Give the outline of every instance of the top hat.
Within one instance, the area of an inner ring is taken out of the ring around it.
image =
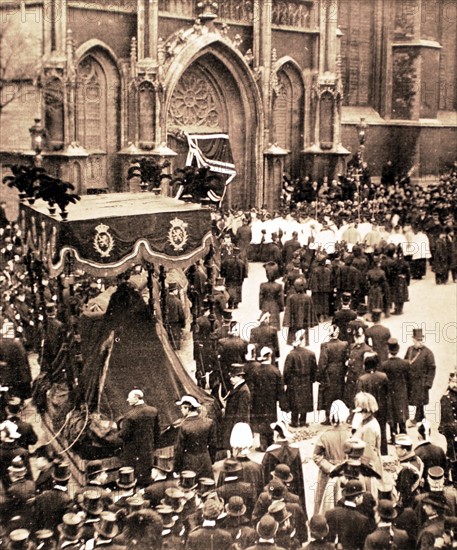
[[[99,515],[103,510],[103,505],[101,501],[101,494],[99,490],[93,489],[88,489],[83,492],[83,497],[82,501],[80,505],[83,510],[89,514],[95,515]]]
[[[58,531],[66,540],[75,541],[79,539],[81,534],[81,529],[83,525],[83,518],[81,515],[74,513],[68,513],[63,515],[62,519],[62,523],[58,525]]]
[[[126,466],[128,467],[121,467],[118,471],[118,475],[116,483],[119,488],[129,489],[132,488],[136,485],[136,481],[134,468]]]
[[[202,497],[204,497],[211,493],[215,491],[215,488],[216,484],[214,479],[212,478],[206,477],[202,477],[198,479],[198,486],[197,490],[198,494]]]
[[[368,310],[367,305],[363,303],[359,303],[357,307],[357,314],[362,316],[366,314]]]
[[[10,532],[9,537],[11,544],[10,548],[14,549],[25,548],[23,549],[29,548],[28,542],[30,533],[27,529],[19,528],[21,529],[16,529]]]
[[[312,536],[316,539],[324,539],[328,535],[329,529],[325,516],[321,515],[314,515],[309,522],[309,528]]]
[[[395,436],[395,446],[405,447],[408,448],[412,448],[413,443],[410,437],[406,434],[400,433]]]
[[[178,289],[178,286],[176,282],[170,282],[168,285],[168,291],[170,292]]]
[[[343,292],[342,294],[342,298],[341,298],[343,303],[347,303],[346,304],[350,302],[352,298],[352,294],[349,292]]]
[[[241,496],[234,495],[230,497],[228,502],[225,508],[226,511],[229,516],[237,517],[241,517],[245,514],[247,509]]]
[[[175,514],[175,510],[170,506],[161,504],[155,507],[155,511],[160,514],[163,522],[163,527],[168,529],[172,528],[175,524],[177,518]]]
[[[57,310],[57,304],[54,302],[47,302],[45,306],[46,312],[48,316],[51,315],[55,314]]]
[[[217,498],[210,498],[204,502],[202,510],[202,514],[205,519],[212,520],[216,520],[224,509],[223,504],[221,500]]]
[[[360,481],[353,479],[354,480],[349,480],[343,489],[342,493],[344,497],[350,497],[359,495],[363,493],[364,492],[362,483]]]
[[[228,458],[224,460],[223,467],[224,472],[231,475],[233,474],[237,474],[242,471],[242,467],[240,461],[239,463],[236,459],[230,458]]]
[[[146,502],[140,493],[137,493],[125,499],[128,505],[130,513],[132,513],[141,510],[144,506]]]
[[[188,470],[183,470],[180,474],[180,479],[178,483],[179,487],[184,491],[191,491],[197,488],[198,484],[196,482],[196,475],[197,475],[194,471]]]
[[[108,539],[112,539],[117,535],[119,531],[119,527],[117,524],[116,514],[112,512],[106,511],[101,513],[99,522],[94,524],[94,528],[99,534]]]
[[[287,510],[286,505],[284,501],[274,501],[268,508],[268,513],[280,524],[284,522],[293,515]]]
[[[52,476],[55,481],[60,482],[69,480],[71,476],[70,471],[70,466],[68,462],[64,461],[54,461]]]
[[[398,516],[397,512],[394,506],[394,503],[390,500],[385,499],[381,499],[378,503],[377,509],[379,516],[383,519],[392,520]]]
[[[275,478],[270,481],[270,482],[268,486],[268,491],[272,498],[275,499],[279,499],[283,498],[287,491],[287,489],[283,482],[280,480]]]
[[[237,376],[244,375],[245,373],[244,365],[243,364],[239,364],[235,363],[231,365],[229,371],[229,375]]]
[[[396,338],[391,338],[387,341],[388,349],[389,351],[397,354],[400,348],[398,341]]]
[[[379,367],[379,363],[380,363],[378,354],[376,353],[371,353],[373,352],[367,353],[367,351],[364,355],[363,363],[365,371],[369,371],[374,370]]]
[[[265,514],[260,520],[257,524],[256,530],[260,538],[266,539],[266,540],[274,538],[278,530],[279,526],[278,522],[269,514]]]
[[[53,544],[54,544],[53,537],[54,539],[54,532],[49,529],[40,529],[34,533],[34,538],[38,543],[39,549],[44,550],[49,547],[50,548],[54,548]]]
[[[424,338],[422,329],[420,328],[414,328],[413,331],[412,335],[414,339],[418,340],[422,340]]]
[[[183,509],[183,505],[184,507],[183,501],[185,494],[181,489],[174,487],[170,487],[165,490],[165,495],[163,499],[161,499],[161,503],[172,507],[175,513],[180,513]]]
[[[382,310],[378,308],[374,308],[376,309],[372,309],[371,313],[372,315],[372,319],[373,321],[378,320],[380,319],[382,312]]]
[[[271,472],[271,476],[280,480],[285,483],[290,483],[294,478],[293,474],[292,474],[289,466],[285,464],[279,463],[275,468],[273,472]]]
[[[107,468],[103,466],[103,465],[102,461],[98,460],[93,460],[95,461],[88,462],[86,468],[86,477],[89,478],[99,474],[99,473],[106,472]]]

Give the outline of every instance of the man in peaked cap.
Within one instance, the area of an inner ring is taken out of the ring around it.
[[[406,434],[399,434],[395,436],[395,448],[398,459],[400,463],[400,469],[397,475],[397,480],[401,481],[402,475],[407,478],[411,478],[412,482],[411,489],[411,493],[414,493],[419,486],[423,473],[424,465],[421,459],[415,455],[413,448],[413,443],[410,437]]]
[[[178,434],[175,446],[174,461],[174,468],[176,472],[181,472],[184,470],[191,470],[195,472],[198,477],[213,477],[212,466],[215,460],[217,448],[217,439],[216,426],[213,420],[201,414],[201,405],[197,399],[191,395],[185,395],[176,403],[180,408],[183,420],[178,429]]]
[[[429,392],[433,384],[436,372],[435,358],[433,352],[423,344],[423,332],[421,328],[414,328],[412,336],[413,341],[413,345],[408,348],[406,353],[405,358],[410,364],[412,380],[413,381],[409,404],[416,407],[415,417],[413,421],[413,426],[424,418],[424,406],[429,403]]]

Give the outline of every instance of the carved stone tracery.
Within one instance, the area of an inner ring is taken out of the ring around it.
[[[188,126],[218,128],[220,124],[218,104],[219,104],[218,95],[211,82],[204,78],[204,76],[196,71],[187,71],[181,78],[173,93],[170,106],[169,115],[171,125],[179,127]]]
[[[272,8],[272,25],[295,27],[308,28],[311,26],[312,5],[308,4],[304,4],[300,2],[281,0],[274,0]]]

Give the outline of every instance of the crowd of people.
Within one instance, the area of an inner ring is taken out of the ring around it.
[[[428,189],[405,180],[372,184],[366,169],[356,178],[349,175],[320,186],[311,181],[285,182],[282,212],[261,210],[213,212],[214,253],[188,270],[186,288],[170,282],[164,304],[170,314],[163,317],[172,347],[179,351],[190,313],[197,384],[214,397],[214,410],[209,411],[195,395],[182,395],[176,405],[181,413],[170,457],[154,456],[160,442],[160,411],[142,390],[134,387],[127,396],[128,411],[119,421],[115,439],[120,467],[113,473],[102,459],[87,461],[86,486],[75,486],[68,457],[39,442],[33,426],[20,415],[34,393],[34,405],[39,409],[41,374],[54,374],[70,339],[74,345],[78,314],[91,299],[102,294],[108,283],[80,274],[74,282],[71,274],[56,282],[49,279],[44,266],[25,251],[20,225],[6,222],[1,230],[1,302],[0,387],[0,496],[2,540],[6,548],[131,548],[248,549],[267,548],[411,549],[452,548],[457,542],[457,462],[455,444],[457,433],[457,372],[450,373],[448,390],[441,400],[440,432],[447,438],[447,452],[430,442],[431,429],[424,412],[437,371],[433,351],[424,344],[423,330],[415,328],[404,359],[399,357],[400,343],[381,322],[391,315],[401,315],[409,299],[409,280],[424,278],[429,263],[439,285],[457,281],[457,251],[454,238],[457,167]],[[295,435],[305,433],[314,410],[313,385],[319,383],[318,408],[325,416],[311,457],[319,470],[312,499],[305,492],[302,459]],[[243,298],[243,287],[252,261],[262,261],[266,279],[259,283],[259,315],[246,335],[236,318],[236,311]],[[317,356],[309,347],[309,330],[326,321],[329,330]],[[28,353],[39,352],[40,374],[32,384]],[[287,328],[287,355],[281,358],[279,332]],[[256,444],[257,440],[262,463],[249,458]],[[69,386],[78,373],[63,371]],[[389,443],[394,446],[395,460],[387,460]],[[115,283],[129,286],[128,275]],[[421,442],[414,447],[411,429]],[[409,419],[409,407],[415,407],[414,418]]]

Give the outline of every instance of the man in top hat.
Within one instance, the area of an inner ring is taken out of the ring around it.
[[[244,280],[247,276],[247,272],[245,262],[240,257],[240,250],[237,246],[233,248],[233,253],[228,255],[221,263],[220,275],[225,278],[226,286],[229,295],[228,306],[230,308],[237,309],[239,304],[242,300],[242,287]]]
[[[347,548],[353,550],[361,550],[364,548],[365,540],[370,532],[370,527],[369,520],[357,510],[357,506],[362,503],[364,490],[361,482],[357,480],[349,480],[343,490],[343,499],[340,505],[326,512],[325,517],[329,527],[329,531],[328,540],[334,542],[338,541],[343,548]],[[356,530],[353,526],[357,526]]]
[[[220,368],[222,373],[222,377],[223,391],[225,392],[230,389],[230,379],[229,372],[232,364],[243,364],[244,362],[247,349],[247,343],[244,339],[240,337],[240,328],[239,323],[232,321],[230,323],[230,329],[226,337],[220,339],[218,347],[218,352]]]
[[[228,550],[233,542],[230,533],[226,530],[217,526],[216,521],[224,511],[224,504],[217,498],[209,498],[203,505],[202,511],[203,519],[202,525],[191,530],[188,536],[186,550],[199,550],[213,548],[219,550]]]
[[[116,516],[113,512],[106,511],[101,513],[99,522],[95,524],[95,537],[86,542],[86,549],[91,550],[94,548],[108,548],[112,550],[125,550],[128,548],[124,545],[116,542],[116,538],[119,532],[119,528],[117,523]]]
[[[251,393],[245,381],[244,364],[234,363],[229,367],[229,376],[231,388],[226,397],[222,399],[224,407],[224,416],[222,428],[222,448],[228,450],[231,448],[230,439],[233,427],[240,422],[249,424],[251,419]]]
[[[277,264],[266,263],[265,266],[267,281],[260,284],[259,291],[259,308],[263,314],[268,312],[270,314],[269,321],[269,326],[276,329],[277,331],[281,329],[280,318],[280,314],[284,309],[284,292],[283,285],[275,281],[279,277],[279,272]]]
[[[54,534],[51,530],[45,529],[40,529],[34,533],[34,538],[36,542],[36,546],[37,550],[57,550],[57,543],[55,539]]]
[[[345,342],[349,343],[353,340],[350,332],[348,329],[349,323],[357,318],[357,313],[350,308],[352,298],[350,292],[343,292],[342,297],[341,308],[336,312],[333,319],[332,324],[337,326],[339,330],[339,339]]]
[[[424,406],[428,404],[429,400],[429,392],[433,384],[436,372],[436,366],[433,352],[427,347],[423,343],[424,338],[422,329],[418,328],[414,328],[412,337],[413,341],[413,345],[408,348],[406,353],[405,358],[410,364],[412,381],[412,387],[409,401],[409,405],[416,407],[415,417],[412,423],[414,425],[424,418]]]
[[[217,448],[217,437],[216,426],[213,420],[202,415],[202,407],[198,400],[192,395],[185,395],[176,403],[180,408],[183,420],[178,429],[178,434],[175,446],[174,457],[174,471],[179,472],[186,470],[191,470],[195,472],[198,477],[213,477],[212,466],[215,460]]]
[[[61,462],[55,461],[52,474],[53,480],[53,485],[52,489],[44,491],[35,498],[35,514],[36,524],[41,528],[46,528],[55,531],[57,527],[62,521],[63,515],[69,511],[73,503],[72,499],[68,492],[68,485],[70,478],[70,467],[68,462],[62,461]]]
[[[407,532],[393,526],[392,522],[397,516],[397,512],[392,501],[390,500],[381,499],[378,503],[377,508],[377,512],[379,519],[377,527],[373,533],[369,534],[365,542],[364,550],[375,550],[381,548],[403,548],[405,549],[409,547],[409,538]]]
[[[328,339],[321,344],[316,379],[319,383],[319,387],[318,410],[325,409],[325,416],[324,425],[330,425],[330,420],[329,416],[332,402],[342,399],[344,390],[346,367],[346,362],[348,354],[348,342],[340,339],[340,329],[336,324],[332,324],[329,330]]]
[[[385,372],[389,380],[388,415],[392,445],[393,444],[396,433],[406,433],[406,422],[409,416],[408,404],[412,389],[412,383],[411,368],[409,362],[398,357],[400,347],[397,339],[391,338],[387,341],[388,353],[388,359],[381,364],[381,371]]]
[[[317,364],[316,357],[314,352],[302,346],[302,342],[299,331],[293,343],[293,348],[286,357],[284,366],[283,377],[287,401],[291,414],[291,427],[307,426],[307,413],[313,412],[313,384],[316,380]]]
[[[101,496],[95,489],[88,489],[83,492],[79,504],[79,508],[85,515],[83,524],[81,528],[81,533],[80,537],[85,541],[86,541],[94,537],[95,531],[95,526],[100,520],[100,515],[103,511],[105,509],[101,500]]]
[[[452,479],[454,483],[457,479],[457,367],[449,373],[448,388],[440,400],[440,404],[441,412],[440,417],[439,432],[446,438],[447,446],[446,454],[452,474]]]
[[[108,475],[106,466],[104,466],[101,460],[94,460],[87,463],[86,470],[86,478],[87,482],[83,490],[77,493],[75,498],[78,503],[82,497],[85,490],[94,490],[99,494],[104,507],[105,509],[112,504],[112,495],[110,490],[106,486],[108,479]]]
[[[314,310],[312,299],[306,292],[306,281],[302,278],[298,278],[294,283],[295,293],[290,294],[287,298],[283,323],[283,327],[289,327],[287,339],[287,344],[291,345],[295,339],[296,332],[304,329],[305,339],[305,345],[309,345],[309,329],[317,326],[317,319]]]
[[[277,363],[280,355],[278,334],[276,326],[270,324],[271,313],[266,312],[261,315],[259,321],[259,325],[251,329],[250,338],[250,342],[256,344],[258,350],[265,346],[271,348],[273,352],[273,361]]]
[[[20,529],[15,529],[10,532],[6,540],[6,544],[5,545],[8,550],[36,550],[36,545],[30,539],[30,533],[27,529],[19,528]]]
[[[261,365],[253,380],[253,392],[251,396],[252,410],[252,419],[253,431],[260,433],[260,446],[257,450],[264,452],[273,441],[273,433],[269,424],[277,420],[277,404],[281,397],[283,390],[282,376],[277,366],[272,363],[272,357],[273,353],[271,348],[263,347],[260,351],[259,360]]]
[[[128,393],[127,402],[130,408],[120,422],[120,427],[119,436],[123,443],[123,450],[121,459],[125,465],[134,467],[138,483],[143,486],[147,485],[150,481],[150,472],[153,465],[153,456],[159,440],[160,430],[158,412],[156,408],[145,403],[143,392],[138,389],[133,389]]]
[[[181,345],[182,331],[185,327],[186,322],[184,310],[182,303],[180,299],[178,286],[176,282],[170,282],[168,288],[168,293],[166,297],[166,309],[167,313],[166,320],[166,324],[168,333],[172,347],[176,350],[181,350]]]

